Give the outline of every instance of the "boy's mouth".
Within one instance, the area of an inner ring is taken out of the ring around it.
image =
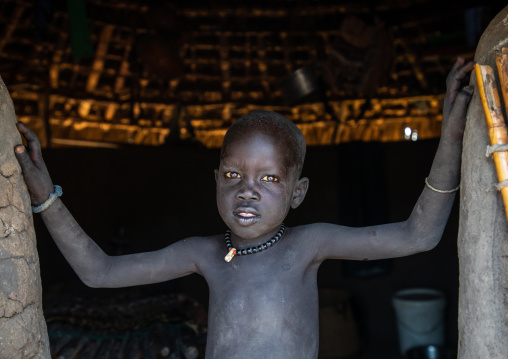
[[[237,213],[237,216],[247,218],[251,218],[256,217],[256,215],[251,213],[243,212],[239,212],[241,213]]]
[[[259,213],[252,209],[242,208],[241,208],[234,211],[234,216],[239,219],[242,224],[249,224],[253,223],[256,219],[260,217]]]

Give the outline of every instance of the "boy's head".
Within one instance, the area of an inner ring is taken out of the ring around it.
[[[286,149],[285,158],[285,164],[288,169],[292,169],[296,171],[298,177],[300,176],[303,167],[306,151],[306,144],[304,136],[298,127],[291,121],[282,115],[278,113],[270,111],[253,111],[237,120],[230,128],[225,135],[221,152],[221,161],[226,154],[231,144],[236,141],[245,139],[253,133],[256,132],[275,138]]]
[[[308,186],[308,178],[299,178],[305,155],[305,140],[302,133],[291,121],[279,114],[266,111],[256,111],[241,118],[229,129],[224,139],[219,169],[215,171],[217,186],[217,203],[220,215],[234,235],[246,239],[265,241],[275,234],[290,208],[297,208],[304,199]]]

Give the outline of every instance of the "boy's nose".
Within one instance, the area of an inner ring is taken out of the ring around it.
[[[238,199],[247,200],[258,200],[260,196],[258,192],[251,186],[250,186],[246,184],[241,187],[237,193],[237,197]]]

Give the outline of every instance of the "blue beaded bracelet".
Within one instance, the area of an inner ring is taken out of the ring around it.
[[[38,206],[32,206],[32,209],[33,213],[39,213],[47,209],[58,197],[62,196],[63,192],[61,187],[57,185],[54,185],[54,192],[50,194],[48,199],[44,202]]]

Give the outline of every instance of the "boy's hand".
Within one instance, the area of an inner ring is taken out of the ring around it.
[[[470,86],[464,86],[470,77],[466,76],[471,72],[474,67],[474,62],[472,61],[465,63],[464,57],[459,57],[452,68],[446,80],[447,90],[444,101],[442,128],[441,138],[449,142],[461,142],[463,137],[465,127],[466,119],[467,106],[473,93],[473,88]]]
[[[27,149],[22,145],[15,146],[15,155],[20,165],[27,185],[30,193],[32,205],[37,206],[41,204],[48,199],[49,195],[54,191],[53,185],[49,174],[42,157],[39,139],[35,133],[28,128],[25,124],[18,122],[16,125],[21,134],[23,135],[27,142]]]

